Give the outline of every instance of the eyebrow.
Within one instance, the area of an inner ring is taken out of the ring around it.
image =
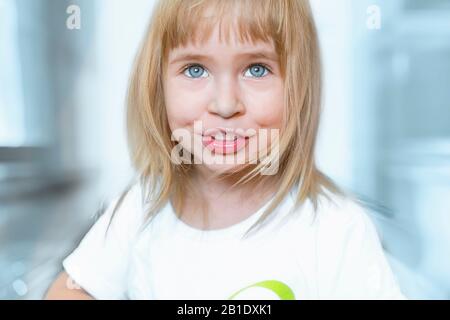
[[[241,53],[236,55],[237,58],[258,59],[265,59],[270,60],[274,62],[278,62],[278,58],[277,54],[267,51],[257,51],[251,52]],[[180,54],[170,61],[170,64],[173,64],[188,61],[194,60],[201,61],[212,61],[215,59],[212,57],[207,55],[190,53],[186,53],[184,54]]]

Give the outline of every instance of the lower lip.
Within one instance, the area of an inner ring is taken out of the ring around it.
[[[243,137],[239,137],[233,141],[219,141],[210,136],[204,136],[203,139],[203,144],[206,148],[215,153],[222,154],[232,154],[237,152],[246,146],[248,142],[248,138]]]

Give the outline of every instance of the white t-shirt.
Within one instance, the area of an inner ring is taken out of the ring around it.
[[[242,240],[241,237],[263,212],[270,201],[248,218],[233,226],[221,229],[202,231],[186,224],[177,217],[169,203],[140,234],[138,229],[145,220],[140,186],[135,185],[129,192],[114,217],[106,238],[105,233],[116,199],[89,231],[78,246],[63,262],[64,269],[74,281],[96,299],[295,299],[404,299],[382,249],[375,227],[362,206],[351,200],[331,195],[333,202],[321,197],[316,219],[313,219],[312,203],[308,200],[291,215],[286,214],[294,203],[294,192],[289,193],[271,217],[268,224],[249,238]]]

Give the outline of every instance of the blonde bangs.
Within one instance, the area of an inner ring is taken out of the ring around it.
[[[254,43],[259,41],[268,42],[274,41],[275,48],[280,55],[284,51],[285,37],[282,33],[284,29],[286,13],[285,1],[275,0],[264,1],[256,0],[230,0],[226,1],[216,0],[176,0],[163,3],[161,9],[163,13],[159,18],[159,28],[164,32],[163,45],[163,50],[165,58],[170,50],[185,46],[189,43],[200,45],[209,39],[215,27],[219,24],[219,40],[229,43],[233,32],[234,39],[242,43]]]

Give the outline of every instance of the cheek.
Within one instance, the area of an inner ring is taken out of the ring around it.
[[[284,99],[284,91],[282,85],[276,85],[267,90],[255,92],[247,96],[247,101],[246,105],[248,114],[252,117],[252,121],[262,128],[281,128],[283,119]]]
[[[167,116],[170,128],[173,130],[177,128],[181,128],[193,126],[194,122],[201,117],[203,111],[204,101],[204,96],[195,93],[195,91],[187,90],[186,86],[180,80],[174,80],[165,82],[165,100]]]

